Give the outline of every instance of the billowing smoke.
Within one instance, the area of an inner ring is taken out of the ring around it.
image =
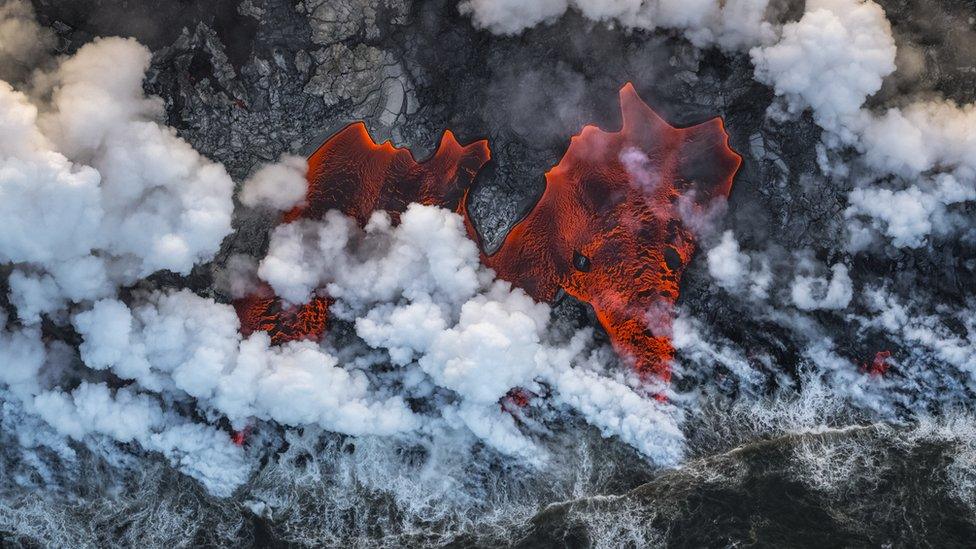
[[[553,21],[572,9],[591,19],[617,24],[625,27],[649,30],[664,28],[681,30],[692,43],[700,47],[716,44],[729,49],[747,47],[768,41],[774,37],[773,26],[763,18],[769,8],[767,0],[733,0],[725,2],[702,0],[691,2],[625,0],[621,1],[603,0],[546,0],[535,2],[523,2],[516,0],[464,0],[458,5],[462,14],[470,14],[475,24],[501,34],[517,34],[538,24]]]
[[[7,266],[10,310],[2,315],[1,379],[15,399],[10,403],[44,419],[57,433],[79,440],[95,434],[160,452],[189,474],[212,477],[228,487],[245,480],[247,473],[239,452],[217,428],[193,421],[135,387],[112,384],[97,376],[85,375],[78,360],[62,344],[43,336],[42,318],[65,327],[75,312],[91,308],[96,300],[115,298],[119,289],[162,269],[187,275],[196,263],[211,259],[231,229],[233,183],[223,167],[204,158],[162,123],[162,101],[143,95],[142,80],[150,58],[148,50],[132,40],[100,39],[80,49],[74,56],[57,60],[50,71],[36,74],[31,88],[22,92],[0,81],[0,156],[0,210],[6,221],[0,229],[0,261]],[[6,3],[4,30],[25,26],[25,4]],[[33,48],[44,41],[5,42],[9,57],[39,56]],[[132,359],[133,348],[96,352],[91,368],[104,368],[113,357]]]
[[[776,93],[786,99],[791,110],[811,109],[818,124],[828,130],[840,134],[842,138],[851,139],[844,131],[855,131],[852,126],[866,98],[880,90],[884,77],[894,72],[896,50],[890,27],[882,9],[876,3],[854,0],[815,0],[807,3],[804,14],[799,21],[784,25],[779,38],[775,43],[752,49],[750,53],[755,66],[757,79],[772,86]]]
[[[748,255],[742,252],[734,234],[730,229],[722,234],[720,242],[711,248],[706,255],[708,270],[711,276],[719,286],[733,293],[739,293],[748,287],[749,292],[756,298],[765,298],[768,294],[768,287],[771,281],[768,262],[760,258],[761,264],[756,268],[752,265],[753,261]]]
[[[973,135],[973,105],[959,106],[948,100],[899,98],[896,106],[869,109],[864,102],[881,89],[884,78],[895,73],[896,48],[891,29],[882,9],[871,1],[830,0],[809,2],[800,21],[784,25],[777,43],[750,50],[758,80],[770,84],[791,110],[810,108],[816,121],[825,131],[824,141],[831,146],[851,146],[864,155],[860,159],[869,170],[869,175],[863,176],[850,196],[850,206],[844,214],[850,219],[851,247],[854,251],[866,248],[874,234],[888,239],[895,247],[917,247],[929,237],[948,236],[961,226],[947,210],[952,205],[972,201],[976,190],[976,176],[972,159],[976,144]]]
[[[544,460],[542,453],[498,403],[515,387],[537,394],[555,392],[555,401],[578,409],[597,426],[621,437],[661,462],[674,462],[680,455],[680,432],[665,406],[643,397],[637,380],[608,376],[598,360],[588,361],[589,332],[581,332],[562,344],[548,341],[549,306],[535,302],[479,265],[476,245],[466,237],[460,216],[436,207],[411,206],[394,228],[386,214],[377,213],[363,231],[339,212],[330,212],[322,222],[300,221],[278,227],[257,273],[281,295],[298,303],[308,300],[315,288],[323,288],[334,301],[334,317],[351,322],[362,343],[360,357],[350,360],[349,351],[301,340],[274,348],[263,331],[242,339],[233,307],[183,291],[149,294],[130,306],[116,300],[101,300],[71,319],[82,339],[81,358],[89,368],[106,369],[152,393],[193,398],[197,406],[227,418],[240,431],[256,420],[290,426],[314,425],[330,431],[355,435],[392,435],[463,426],[498,450],[534,461]],[[424,412],[412,410],[407,400],[426,401]],[[374,368],[389,360],[395,368],[378,375]]]
[[[307,161],[303,158],[286,154],[278,163],[263,166],[243,183],[239,198],[243,205],[254,208],[269,208],[274,210],[285,211],[299,205],[304,201],[307,188],[306,176]]]
[[[38,312],[57,313],[67,301],[80,302],[114,295],[115,290],[163,269],[187,275],[194,264],[211,259],[230,230],[232,182],[223,167],[206,160],[157,120],[162,117],[162,102],[143,95],[141,82],[150,57],[148,50],[131,40],[101,39],[80,49],[74,56],[61,60],[54,71],[38,76],[44,87],[40,98],[32,99],[5,83],[0,87],[3,126],[4,186],[3,217],[8,220],[0,231],[0,261],[14,265],[13,301],[29,301],[35,310],[24,316],[35,319]],[[21,295],[41,296],[42,300],[22,299]]]

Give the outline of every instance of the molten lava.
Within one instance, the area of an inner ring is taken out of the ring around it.
[[[250,435],[252,430],[252,426],[246,426],[245,428],[239,431],[232,431],[231,436],[231,440],[233,444],[240,447],[244,445]]]
[[[307,339],[319,341],[327,328],[329,300],[325,297],[315,296],[306,304],[287,306],[268,289],[260,293],[255,293],[233,303],[241,324],[241,333],[246,337],[257,331],[265,331],[269,333],[272,345],[276,345],[291,341]]]
[[[715,201],[727,198],[741,159],[728,145],[728,136],[719,117],[689,128],[674,128],[655,114],[628,83],[620,92],[622,129],[611,133],[588,125],[574,138],[560,162],[546,174],[546,187],[536,206],[510,231],[498,252],[482,258],[485,264],[539,301],[552,302],[560,289],[591,305],[618,353],[642,374],[654,373],[668,380],[673,350],[670,340],[671,312],[678,295],[680,278],[693,253],[696,239],[691,229],[710,212]],[[444,207],[464,214],[470,237],[478,239],[464,205],[467,193],[476,175],[491,156],[485,140],[461,146],[450,131],[445,132],[435,155],[418,164],[409,151],[373,141],[362,123],[355,123],[333,136],[309,158],[307,203],[284,215],[286,223],[302,217],[319,218],[328,210],[337,209],[364,225],[374,211],[385,210],[396,220],[411,202]],[[328,300],[322,297],[295,308],[283,308],[280,300],[269,294],[249,297],[236,304],[245,334],[258,330],[269,331],[275,344],[305,338],[319,339],[325,330]],[[519,395],[512,396],[513,404],[519,406]]]
[[[862,370],[874,377],[881,377],[886,373],[889,367],[888,360],[891,356],[891,352],[887,350],[883,350],[876,353],[871,364],[862,364]]]
[[[363,123],[353,123],[325,142],[308,160],[309,189],[305,205],[289,212],[285,217],[286,222],[302,217],[316,219],[321,218],[327,210],[336,209],[356,219],[362,227],[374,211],[384,210],[395,219],[412,203],[438,206],[457,211],[466,192],[477,174],[491,157],[487,141],[481,140],[465,146],[459,144],[452,132],[445,131],[435,155],[419,164],[408,150],[394,147],[389,141],[379,145],[373,141]]]
[[[640,98],[629,83],[620,92],[623,129],[610,133],[588,125],[574,138],[560,162],[546,174],[546,187],[536,206],[511,230],[498,252],[483,259],[499,276],[522,288],[539,301],[552,301],[560,287],[571,295],[591,305],[618,353],[641,373],[656,373],[667,380],[673,351],[670,341],[671,311],[678,294],[680,278],[693,253],[696,239],[690,227],[710,210],[714,199],[725,200],[742,159],[730,149],[722,121],[719,117],[689,128],[673,128],[651,110]]]
[[[374,211],[385,210],[396,221],[410,203],[434,205],[458,211],[463,199],[475,176],[490,158],[488,143],[483,140],[464,146],[459,144],[451,131],[445,131],[435,155],[419,164],[408,150],[394,147],[389,141],[379,145],[373,141],[363,123],[354,123],[346,127],[326,141],[309,159],[307,177],[309,185],[305,205],[294,209],[283,216],[286,223],[301,218],[319,219],[328,211],[334,209],[354,218],[363,226]],[[308,303],[296,306],[286,306],[266,287],[262,292],[241,299],[234,304],[241,322],[241,331],[246,336],[256,331],[268,331],[274,344],[304,339],[320,340],[326,329],[329,300],[324,297],[316,297]]]

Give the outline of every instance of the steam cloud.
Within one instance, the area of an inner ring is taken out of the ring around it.
[[[5,79],[20,78],[30,72],[35,66],[37,61],[44,57],[47,49],[54,45],[54,35],[49,29],[43,28],[35,21],[32,7],[27,3],[19,1],[6,1],[0,5],[0,69]]]
[[[684,451],[678,408],[652,398],[651,388],[625,372],[607,367],[607,351],[592,341],[590,330],[559,337],[550,327],[550,310],[485,269],[457,214],[432,207],[411,206],[395,227],[386,214],[376,214],[364,229],[334,211],[320,221],[301,220],[275,228],[266,257],[258,263],[238,255],[216,273],[237,296],[263,281],[289,302],[303,303],[322,290],[334,300],[331,315],[355,328],[352,341],[332,336],[321,344],[303,340],[273,347],[263,331],[243,339],[233,306],[186,290],[161,290],[141,281],[162,270],[182,275],[213,260],[231,229],[234,183],[222,166],[203,157],[164,124],[162,100],[144,95],[142,83],[151,53],[132,39],[101,38],[50,64],[19,87],[0,81],[0,232],[0,264],[6,265],[9,308],[0,315],[0,374],[4,403],[12,412],[43,421],[24,428],[47,433],[44,445],[70,456],[66,438],[96,450],[110,440],[160,454],[215,495],[226,497],[250,478],[261,452],[235,444],[223,423],[240,432],[264,421],[284,427],[312,427],[349,435],[430,440],[468,438],[530,466],[544,467],[548,458],[540,438],[547,428],[530,418],[533,409],[574,410],[608,436],[615,435],[658,463],[675,464]],[[287,155],[276,164],[260,167],[243,185],[238,199],[246,206],[285,210],[300,204],[305,194],[305,160]],[[40,59],[45,42],[19,39],[38,28],[26,3],[3,4],[3,62]],[[514,389],[550,397],[530,402],[525,410],[505,400]],[[50,330],[73,331],[81,339],[76,350],[46,335]],[[19,76],[14,66],[4,76]]]
[[[0,81],[0,193],[4,198],[0,206],[5,222],[0,229],[0,261],[9,267],[9,298],[17,317],[1,314],[0,379],[16,399],[11,402],[42,418],[58,433],[79,440],[93,434],[108,436],[120,442],[134,442],[165,455],[187,473],[211,479],[216,494],[246,479],[248,470],[240,454],[223,433],[208,425],[194,423],[133,387],[114,387],[92,375],[72,384],[78,365],[62,344],[43,341],[41,315],[62,326],[76,308],[87,309],[94,300],[113,298],[119,289],[162,269],[188,275],[194,264],[211,258],[230,231],[233,183],[223,167],[202,157],[170,129],[157,122],[163,115],[161,100],[144,96],[141,83],[150,59],[149,51],[132,40],[100,39],[79,49],[72,57],[58,60],[52,70],[35,75],[31,96]],[[31,27],[30,8],[24,3],[6,3],[2,28],[16,37]],[[4,41],[5,55],[20,60],[38,57],[35,47],[45,41]],[[109,358],[101,351],[92,367],[101,368]],[[123,357],[134,349],[113,349]]]
[[[306,176],[307,164],[306,159],[296,156],[286,155],[276,163],[263,166],[257,171],[243,184],[239,197],[242,204],[254,208],[263,207],[281,211],[288,210],[299,205],[304,201],[307,188]]]

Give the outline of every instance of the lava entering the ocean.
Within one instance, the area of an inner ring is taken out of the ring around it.
[[[728,136],[719,117],[689,128],[672,128],[639,98],[631,83],[620,90],[622,129],[611,133],[588,125],[574,138],[560,162],[546,174],[546,188],[536,205],[509,233],[497,253],[482,256],[486,265],[539,301],[553,302],[559,288],[591,305],[619,355],[641,372],[669,379],[673,350],[670,340],[671,312],[678,295],[680,278],[693,253],[696,240],[690,226],[710,209],[713,200],[727,197],[741,159],[728,145]],[[465,206],[466,195],[476,175],[491,156],[486,140],[462,146],[447,130],[434,156],[418,164],[408,150],[374,142],[361,122],[346,127],[320,147],[309,159],[307,204],[286,214],[285,221],[318,217],[335,208],[364,225],[374,210],[388,211],[395,221],[411,202],[445,207],[463,214],[471,238],[478,240]],[[286,309],[277,297],[255,295],[236,304],[245,334],[257,330],[269,331],[275,344],[302,338],[320,338],[325,328],[327,299],[323,297],[296,308]]]
[[[728,136],[719,117],[689,128],[674,128],[652,111],[639,97],[631,83],[620,90],[622,129],[612,134],[588,125],[574,138],[560,162],[546,174],[546,188],[535,207],[509,233],[499,251],[483,259],[499,276],[523,288],[538,301],[552,301],[560,287],[571,295],[591,305],[618,353],[641,373],[655,373],[667,380],[673,351],[670,340],[671,311],[678,294],[680,278],[693,253],[696,241],[688,223],[708,211],[713,199],[727,197],[742,158],[728,146]]]

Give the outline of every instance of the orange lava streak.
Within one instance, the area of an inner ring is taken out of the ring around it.
[[[890,367],[888,361],[891,357],[891,352],[887,350],[877,351],[871,364],[862,364],[862,370],[874,377],[883,377]]]
[[[696,242],[687,222],[707,211],[713,198],[726,198],[741,159],[728,145],[728,136],[719,117],[690,128],[673,128],[643,103],[630,83],[620,91],[623,128],[613,134],[588,125],[573,139],[561,162],[546,174],[546,188],[534,209],[510,231],[499,251],[483,259],[499,276],[522,288],[538,301],[551,301],[559,288],[591,305],[618,352],[643,374],[654,373],[668,380],[673,350],[670,340],[671,310],[677,297],[680,278],[693,253]]]
[[[308,191],[305,204],[285,214],[284,221],[290,222],[300,218],[319,219],[329,210],[336,209],[354,218],[363,226],[375,210],[385,210],[396,220],[410,203],[435,205],[457,211],[476,174],[491,157],[487,142],[483,140],[462,146],[450,131],[445,131],[435,155],[419,164],[408,150],[395,147],[389,142],[377,145],[370,136],[362,122],[349,125],[326,141],[308,160]],[[234,304],[241,322],[241,331],[246,336],[256,331],[268,331],[274,344],[304,339],[320,340],[326,330],[329,299],[318,296],[308,303],[288,308],[266,287],[264,291],[238,300]]]
[[[245,444],[253,429],[251,426],[246,426],[245,428],[239,431],[232,431],[231,436],[231,440],[234,445],[241,447]]]

